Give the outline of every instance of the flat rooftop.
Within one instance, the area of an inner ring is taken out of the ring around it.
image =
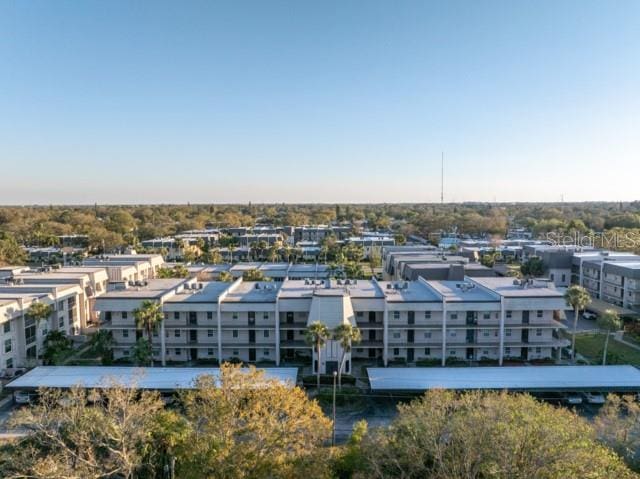
[[[173,296],[164,302],[166,303],[217,303],[218,299],[222,293],[232,285],[227,282],[203,282],[201,283],[197,283],[203,285],[201,289],[187,289],[180,293]]]
[[[495,295],[475,285],[470,281],[435,281],[429,280],[429,285],[445,298],[447,302],[496,302],[500,299]]]
[[[380,286],[385,293],[387,301],[391,303],[398,302],[441,302],[441,298],[429,288],[420,281],[410,281],[406,282],[400,281],[379,281]],[[406,288],[402,287],[406,284]]]
[[[505,297],[545,297],[562,298],[564,295],[553,287],[545,285],[536,285],[534,280],[534,284],[524,287],[514,284],[514,278],[506,277],[474,277],[473,281]]]
[[[187,281],[187,279],[181,278],[172,278],[168,279],[154,279],[148,280],[146,286],[132,286],[125,289],[110,291],[100,296],[98,300],[111,299],[155,299],[161,297],[172,289]]]
[[[155,368],[87,366],[38,366],[17,379],[5,385],[6,388],[18,389],[59,388],[67,389],[76,386],[88,388],[107,387],[114,385],[134,386],[140,389],[167,391],[187,389],[192,389],[197,378],[203,375],[210,375],[217,379],[220,373],[219,368]],[[266,379],[274,379],[291,386],[295,385],[297,377],[297,368],[266,368],[258,370],[264,371]]]
[[[280,283],[272,281],[256,282],[243,282],[225,296],[224,302],[229,303],[235,302],[244,303],[271,303],[276,301],[276,299],[280,285]]]
[[[341,295],[348,291],[349,296],[353,298],[383,298],[383,293],[372,280],[364,280],[350,281],[350,284],[345,284],[344,280],[340,285],[337,280],[328,280],[315,280],[315,285],[313,281],[301,280],[290,280],[284,281],[280,290],[279,298],[284,299],[309,298],[315,295]],[[330,281],[330,287],[327,287],[327,281]]]
[[[392,390],[397,391],[423,391],[433,389],[468,390],[503,390],[538,391],[640,391],[640,370],[628,365],[621,366],[544,366],[498,367],[410,368],[366,368],[372,391]]]

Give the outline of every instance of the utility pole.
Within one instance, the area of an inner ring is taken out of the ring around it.
[[[445,203],[444,202],[444,154],[442,151],[441,156],[441,204]]]

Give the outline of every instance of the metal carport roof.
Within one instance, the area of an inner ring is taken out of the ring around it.
[[[5,385],[5,388],[20,389],[36,389],[41,387],[58,388],[68,388],[79,386],[88,388],[101,387],[107,387],[113,384],[128,386],[133,385],[141,389],[148,389],[164,391],[170,391],[193,388],[195,380],[202,375],[210,375],[218,379],[220,368],[169,368],[165,367],[157,368],[82,366],[38,366],[20,377]],[[266,379],[276,379],[286,384],[295,385],[297,377],[297,368],[258,368],[265,372]]]
[[[423,391],[431,389],[474,390],[560,391],[640,391],[640,370],[628,365],[621,366],[569,366],[463,367],[367,368],[371,391]]]

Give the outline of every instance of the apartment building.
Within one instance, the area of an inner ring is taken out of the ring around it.
[[[324,347],[319,361],[303,336],[306,328],[315,321],[324,322],[331,330],[341,324],[352,324],[362,331],[362,339],[346,357],[381,360],[385,365],[394,360],[413,362],[425,359],[438,360],[444,364],[448,360],[497,360],[500,364],[507,359],[532,360],[554,358],[567,343],[557,335],[562,326],[557,320],[559,311],[566,308],[562,294],[543,282],[516,282],[509,278],[466,278],[462,281],[393,281],[308,279],[260,282],[245,282],[240,278],[233,283],[199,282],[195,278],[186,280],[149,280],[147,285],[109,292],[96,299],[96,309],[100,312],[101,326],[114,332],[116,358],[128,356],[136,340],[145,333],[136,329],[133,311],[146,299],[161,302],[166,319],[152,339],[155,357],[167,361],[206,360],[239,360],[247,362],[287,362],[303,357],[311,357],[322,372],[334,370],[343,353],[338,342],[329,339]]]
[[[36,360],[36,356],[41,354],[43,346],[43,341],[49,331],[58,330],[64,332],[68,337],[81,333],[81,297],[84,290],[76,283],[50,285],[44,284],[10,284],[0,286],[0,366],[4,368],[24,367],[34,364]],[[28,310],[33,302],[40,302],[51,305],[53,309],[51,316],[45,321],[37,322],[27,315]]]
[[[144,281],[156,277],[159,268],[164,265],[164,260],[162,256],[158,254],[124,254],[120,255],[108,255],[86,258],[82,264],[85,266],[106,268],[110,283],[121,283],[134,281]]]

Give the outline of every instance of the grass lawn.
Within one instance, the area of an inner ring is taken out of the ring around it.
[[[593,364],[601,364],[604,346],[605,334],[578,334],[576,337],[576,351],[590,360]],[[640,366],[640,351],[629,347],[616,341],[611,337],[609,341],[608,350],[607,364],[630,364]]]

